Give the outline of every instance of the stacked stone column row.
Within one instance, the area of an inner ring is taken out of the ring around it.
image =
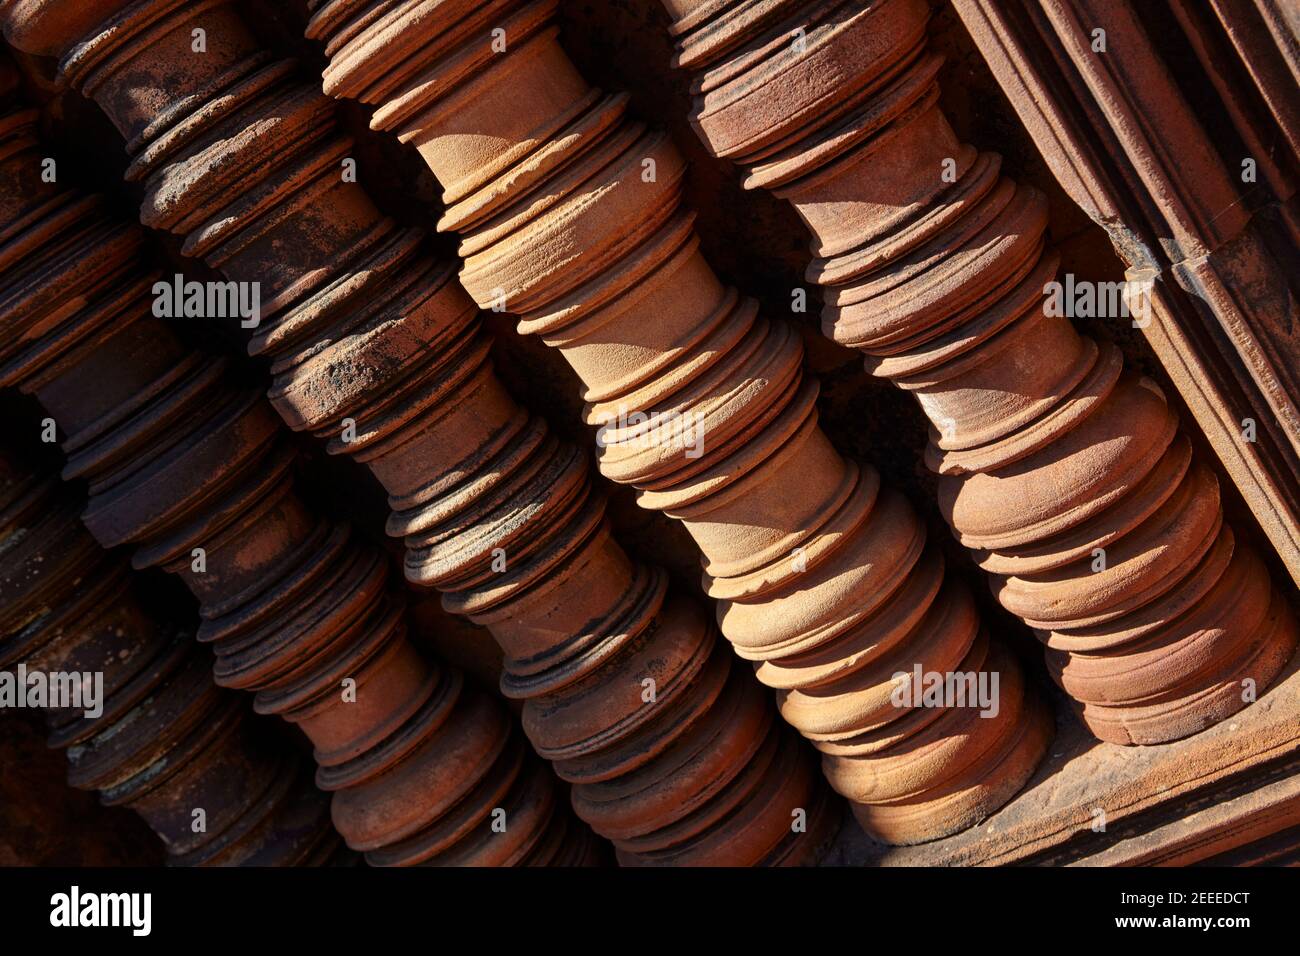
[[[751,864],[811,862],[838,820],[805,748],[778,720],[761,690],[718,644],[716,630],[694,604],[670,594],[664,572],[633,563],[614,540],[581,453],[554,440],[543,423],[516,405],[493,374],[475,306],[455,283],[453,271],[424,253],[420,234],[386,219],[346,169],[352,146],[335,128],[331,104],[315,84],[296,81],[293,63],[272,60],[226,3],[147,2],[85,5],[12,4],[2,7],[10,40],[30,50],[63,56],[63,74],[102,106],[126,138],[133,159],[128,176],[145,183],[144,223],[184,236],[184,253],[201,258],[233,280],[259,283],[264,312],[251,349],[272,359],[272,403],[289,425],[329,440],[329,451],[354,455],[380,479],[391,497],[390,532],[405,537],[407,578],[443,590],[445,607],[488,627],[505,651],[504,693],[525,700],[524,727],[536,748],[571,783],[578,814],[615,842],[625,863]],[[195,52],[196,31],[205,38],[205,51]]]
[[[1117,348],[1079,333],[1048,292],[1059,262],[1046,243],[1046,197],[1000,174],[1000,158],[959,142],[938,106],[940,57],[927,49],[925,0],[665,0],[678,44],[677,65],[695,72],[693,123],[709,150],[744,167],[746,188],[767,188],[791,202],[815,237],[809,278],[827,288],[822,330],[836,341],[867,353],[866,368],[914,394],[932,425],[926,463],[940,475],[940,506],[958,537],[991,576],[996,597],[1040,635],[1054,679],[1082,705],[1083,718],[1098,737],[1114,743],[1154,744],[1187,736],[1243,708],[1276,676],[1297,646],[1297,625],[1259,558],[1224,521],[1216,476],[1191,446],[1158,386],[1127,369]],[[1127,301],[1140,320],[1144,305],[1136,285]]]
[[[327,799],[313,785],[305,761],[258,729],[245,700],[212,684],[209,655],[195,643],[191,634],[153,613],[142,603],[125,564],[106,554],[80,524],[77,506],[53,479],[8,448],[0,449],[0,668],[17,677],[20,666],[44,676],[98,674],[102,681],[101,714],[86,716],[91,703],[83,694],[84,707],[63,707],[48,699],[45,711],[50,747],[67,750],[70,783],[79,788],[98,791],[105,805],[127,807],[138,813],[160,838],[173,865],[321,865],[342,859],[342,843],[330,825]]]
[[[372,125],[415,145],[444,188],[446,210],[439,227],[461,233],[462,283],[476,302],[518,314],[521,329],[558,348],[585,384],[588,422],[601,427],[600,470],[613,480],[637,487],[641,504],[682,520],[704,554],[706,590],[718,601],[721,629],[766,685],[778,689],[781,713],[822,751],[825,773],[871,833],[899,843],[933,838],[969,826],[1006,801],[1027,780],[1050,736],[1048,713],[1025,689],[1016,662],[983,630],[970,596],[949,577],[915,514],[897,492],[880,486],[878,474],[840,458],[817,425],[816,386],[802,378],[800,341],[789,327],[760,317],[756,305],[722,284],[699,253],[690,213],[680,206],[683,161],[663,133],[647,129],[626,114],[624,97],[606,95],[585,83],[556,41],[555,2],[358,2],[315,3],[308,34],[326,43],[326,92],[376,106]],[[931,673],[999,671],[1002,683],[998,716],[982,719],[974,708],[899,706],[895,676],[918,664]]]
[[[133,545],[136,567],[157,566],[180,576],[202,605],[198,641],[213,645],[217,684],[256,692],[255,709],[296,723],[314,744],[318,786],[333,793],[332,816],[339,833],[373,863],[537,864],[586,861],[598,852],[588,831],[570,817],[554,778],[529,751],[517,724],[500,704],[466,687],[460,674],[426,661],[406,637],[402,604],[385,589],[386,559],[341,525],[315,515],[293,488],[293,454],[283,429],[259,393],[233,385],[222,360],[204,358],[183,346],[166,323],[152,315],[154,274],[148,270],[143,231],[109,216],[100,200],[47,181],[32,110],[0,113],[0,384],[32,393],[64,434],[65,478],[85,480],[90,498],[82,519],[102,546]],[[237,710],[224,695],[209,706],[231,724]],[[493,829],[497,809],[505,812],[505,830]],[[190,717],[202,702],[182,700]]]

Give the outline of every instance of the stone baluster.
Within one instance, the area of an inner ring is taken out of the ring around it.
[[[39,674],[48,688],[81,675],[94,675],[80,697],[83,706],[62,706],[47,695],[43,703],[51,747],[66,750],[71,784],[99,792],[105,805],[130,807],[157,833],[174,865],[320,865],[347,857],[329,821],[328,801],[313,785],[305,762],[256,726],[245,699],[213,685],[209,656],[186,631],[146,609],[124,563],[106,554],[80,523],[77,508],[55,481],[7,447],[0,450],[0,665],[18,694],[27,694],[31,674]]]
[[[1047,204],[1043,194],[1000,175],[1001,158],[959,142],[938,105],[940,56],[926,49],[926,0],[881,0],[867,4],[837,0],[665,0],[677,39],[676,65],[695,72],[692,124],[713,154],[741,164],[746,188],[766,188],[792,203],[814,237],[809,279],[827,287],[822,330],[837,342],[864,351],[868,370],[913,393],[932,425],[926,463],[940,475],[940,506],[956,534],[990,575],[997,598],[1039,634],[1053,678],[1079,703],[1090,730],[1106,742],[1154,744],[1185,737],[1238,711],[1263,691],[1297,647],[1297,625],[1259,558],[1224,522],[1215,474],[1194,450],[1158,386],[1125,368],[1119,349],[1080,334],[1065,315],[1065,286],[1052,287],[1060,258],[1046,246]],[[1126,288],[1126,306],[1141,319],[1144,306],[1140,281]]]
[[[500,704],[465,686],[460,674],[426,661],[406,637],[403,605],[385,590],[386,560],[341,525],[315,516],[292,487],[294,456],[279,422],[259,393],[231,385],[222,360],[206,359],[184,347],[152,310],[155,273],[148,272],[142,229],[113,220],[99,200],[51,182],[34,130],[35,111],[10,111],[0,114],[0,381],[35,395],[64,437],[65,478],[86,480],[90,499],[82,519],[102,546],[133,545],[136,567],[157,566],[180,576],[202,605],[198,640],[213,645],[217,684],[256,692],[255,709],[297,723],[315,746],[318,786],[333,793],[332,816],[339,833],[373,863],[497,864],[576,862],[597,854],[591,834],[570,816],[552,774],[530,753],[517,724]]]
[[[290,425],[329,440],[329,451],[354,455],[380,479],[391,497],[390,532],[405,537],[407,578],[443,590],[445,607],[488,627],[505,650],[504,693],[525,700],[523,722],[534,747],[572,784],[577,813],[614,842],[625,864],[747,864],[811,862],[839,823],[806,749],[776,718],[770,702],[717,642],[716,630],[694,603],[669,593],[664,572],[633,563],[614,539],[580,451],[560,443],[511,399],[493,373],[474,305],[454,281],[453,271],[422,252],[420,235],[384,218],[355,179],[344,174],[351,145],[333,126],[332,105],[316,84],[296,81],[292,64],[272,61],[226,3],[103,3],[68,20],[50,6],[0,8],[8,34],[20,47],[62,53],[65,76],[100,103],[130,143],[131,177],[145,181],[144,222],[185,236],[184,253],[201,257],[232,280],[258,283],[265,306],[251,349],[272,359],[272,403]]]
[[[553,0],[431,3],[315,2],[308,34],[326,44],[325,90],[376,106],[373,125],[415,146],[443,185],[447,209],[439,227],[462,233],[462,283],[477,303],[516,313],[522,330],[559,349],[586,385],[587,420],[601,429],[600,469],[608,478],[637,487],[641,504],[682,520],[704,554],[706,589],[718,602],[722,631],[778,697],[781,714],[822,751],[825,774],[868,830],[885,840],[911,843],[957,831],[985,817],[1023,786],[1046,747],[1051,720],[1036,698],[1026,696],[1018,665],[982,628],[969,594],[948,577],[918,518],[897,492],[880,487],[877,472],[841,459],[817,425],[815,385],[802,379],[800,342],[789,327],[760,318],[755,304],[721,283],[698,252],[691,215],[679,205],[684,163],[666,136],[627,117],[624,96],[606,96],[584,82],[557,42]],[[973,708],[912,706],[896,692],[915,666],[942,676],[955,671],[1001,678],[1000,708],[985,720]]]

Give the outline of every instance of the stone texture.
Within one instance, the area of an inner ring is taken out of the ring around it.
[[[13,674],[21,663],[32,672],[102,672],[102,715],[88,718],[82,709],[46,708],[49,746],[67,751],[69,783],[78,788],[97,791],[104,805],[134,809],[160,838],[173,865],[314,865],[341,859],[342,842],[329,824],[327,798],[312,786],[309,770],[297,754],[259,730],[245,699],[212,684],[209,655],[194,642],[192,633],[152,614],[142,602],[123,562],[104,553],[78,520],[78,507],[49,475],[42,475],[9,448],[0,453],[0,668]],[[195,809],[203,810],[202,826],[195,828]]]
[[[444,590],[444,606],[490,628],[506,653],[502,690],[526,701],[522,721],[534,745],[574,787],[573,802],[581,816],[616,843],[626,863],[797,863],[813,861],[840,819],[800,742],[778,722],[760,689],[717,645],[716,633],[695,605],[669,594],[663,572],[633,563],[613,539],[581,454],[551,438],[544,424],[513,402],[492,373],[474,305],[453,281],[452,271],[423,253],[420,235],[381,216],[362,187],[340,175],[351,145],[333,129],[330,101],[259,47],[229,4],[107,3],[70,16],[55,4],[11,5],[4,11],[11,40],[37,53],[65,52],[62,72],[103,107],[126,138],[133,158],[127,177],[145,184],[144,222],[184,236],[183,250],[235,279],[261,283],[265,318],[251,349],[273,359],[271,402],[293,428],[311,431],[370,467],[389,493],[392,533],[406,538],[408,578]],[[206,30],[207,53],[196,57],[190,48],[193,29]],[[807,814],[807,829],[791,828],[796,809]]]
[[[1058,734],[1048,756],[1019,795],[977,827],[917,847],[893,849],[866,839],[850,825],[825,862],[917,865],[1026,862],[1041,864],[1209,863],[1228,864],[1294,861],[1297,850],[1294,808],[1296,713],[1295,658],[1258,704],[1192,737],[1156,747],[1130,748],[1097,742],[1067,715],[1063,696],[1053,693]],[[701,213],[697,226],[711,266],[750,294],[766,294],[764,314],[784,314],[795,273],[807,260],[797,247],[804,241],[792,207],[732,186],[727,165],[705,156],[681,118],[687,117],[686,73],[668,76],[668,34],[658,0],[622,0],[605,8],[561,2],[565,47],[584,73],[610,88],[632,87],[637,112],[673,129],[693,163],[683,182],[687,206],[695,205]],[[931,526],[931,547],[940,546],[950,560],[946,575],[974,580],[973,567],[946,533],[928,500],[938,478],[912,463],[924,440],[902,390],[849,370],[862,368],[851,353],[793,319],[805,338],[805,368],[822,378],[821,423],[840,449],[869,454],[909,494]],[[1099,244],[1074,231],[1082,215],[1057,188],[980,65],[978,56],[952,12],[941,8],[929,45],[950,58],[940,74],[944,107],[963,140],[996,143],[1013,158],[1019,183],[1031,182],[1049,194],[1052,235],[1067,271],[1080,272],[1079,243],[1099,250],[1098,269],[1108,279],[1113,265],[1103,232]],[[575,379],[555,349],[549,353],[538,338],[511,335],[508,314],[487,314],[487,325],[503,340],[492,347],[498,373],[533,412],[546,411],[559,433],[580,441],[585,437],[568,394]],[[21,55],[29,85],[58,99],[43,111],[52,132],[77,135],[76,153],[59,152],[61,179],[69,162],[79,179],[117,193],[116,133],[92,104],[46,80],[56,62]],[[365,189],[382,209],[408,223],[426,223],[441,206],[429,200],[435,188],[417,153],[363,132],[364,109],[343,108],[344,126],[360,135],[352,150],[360,160]],[[1215,388],[1228,396],[1243,372],[1225,358],[1239,342],[1230,342],[1221,354],[1172,351],[1155,337],[1158,331],[1180,349],[1201,344],[1201,323],[1217,321],[1209,312],[1188,311],[1179,299],[1182,263],[1158,277],[1151,294],[1156,322],[1144,331],[1167,366],[1171,355],[1188,362],[1196,383],[1216,402]],[[329,462],[300,440],[303,451],[300,486],[308,500],[334,514],[348,514],[364,533],[378,538],[383,526],[382,499],[375,481],[348,460],[346,442],[332,443],[344,456]],[[679,589],[694,590],[695,545],[679,524],[671,526],[661,513],[634,509],[630,487],[615,490],[609,514],[625,549],[669,566]],[[1112,176],[1132,144],[1111,138],[1090,108],[1072,112],[1048,94],[1031,103],[1067,134],[1065,160],[1104,199],[1114,199]],[[431,592],[420,604],[433,612],[415,631],[434,629],[437,647],[494,683],[500,674],[501,651],[468,621],[448,629],[449,616],[433,609],[439,599]],[[264,44],[314,62],[318,55],[298,35],[307,18],[305,0],[237,1]],[[1072,60],[1054,60],[1057,48],[1047,14],[1034,5],[981,5],[1016,28],[997,35],[997,42],[1016,39],[1027,22],[1049,42],[1028,49],[1008,45],[1016,59],[1014,79],[1032,83],[1044,64],[1072,69]],[[1287,490],[1272,454],[1278,436],[1261,414],[1261,441],[1243,449],[1249,478],[1262,489]],[[1117,237],[1117,249],[1129,262],[1145,221],[1121,201],[1099,221]],[[1145,356],[1142,337],[1111,324],[1098,333],[1117,339],[1130,367],[1138,365],[1168,388],[1162,368]],[[1206,37],[1207,52],[1230,83],[1234,109],[1250,107],[1250,95],[1214,37]],[[1172,381],[1213,443],[1217,439],[1176,366],[1169,366]],[[999,622],[1015,641],[1029,635],[990,605],[991,596],[976,588],[988,623]],[[1258,4],[1228,10],[1182,9],[1183,19],[1202,21],[1227,14],[1250,21]],[[1251,518],[1225,485],[1225,504],[1240,533],[1253,540]],[[205,324],[180,331],[189,344],[238,340]],[[1224,258],[1216,247],[1204,264],[1222,280],[1230,277],[1221,267],[1241,258]],[[1246,111],[1241,135],[1268,134],[1257,113]],[[1266,188],[1245,197],[1248,206],[1286,180],[1265,169]],[[1243,492],[1270,535],[1268,509],[1243,485]],[[1106,833],[1093,832],[1091,810],[1104,806],[1110,823]],[[1178,29],[1157,18],[1156,40],[1160,50]],[[1167,195],[1197,185],[1196,178],[1179,178],[1176,168]],[[1146,48],[1141,31],[1124,36],[1123,52]],[[1254,32],[1234,34],[1229,42],[1256,52]],[[1234,138],[1213,137],[1208,151],[1230,152]],[[1242,475],[1217,441],[1215,447],[1239,485]],[[1210,131],[1222,128],[1212,108],[1200,118]],[[402,388],[401,379],[390,370],[380,388]],[[57,763],[54,790],[61,788],[62,754],[48,753]],[[1243,218],[1234,214],[1220,221],[1229,234]],[[1246,406],[1232,396],[1219,409],[1235,412]],[[1284,320],[1285,309],[1245,317]],[[1162,136],[1166,131],[1158,124],[1141,129],[1143,136]],[[1247,232],[1258,236],[1259,215],[1247,221]],[[1195,432],[1188,436],[1200,452],[1209,449]],[[1229,289],[1235,306],[1254,302]],[[93,801],[92,795],[64,788],[63,793]],[[1085,3],[1062,3],[1052,9],[1081,9]],[[77,841],[90,853],[92,833]],[[1246,249],[1240,241],[1229,243],[1225,251]],[[1026,105],[1007,87],[1018,110]],[[1182,69],[1195,65],[1195,57],[1177,64]],[[1076,134],[1099,137],[1100,147]],[[431,640],[430,633],[417,633],[416,642]],[[21,799],[30,803],[34,795],[23,788]],[[285,18],[268,34],[267,22]],[[992,63],[1005,86],[1007,74]],[[15,802],[19,820],[27,808]],[[1093,78],[1115,82],[1102,71]],[[51,792],[51,814],[59,801]],[[1168,393],[1175,408],[1181,396]],[[991,48],[976,34],[986,54]],[[1160,207],[1160,216],[1177,207]]]
[[[161,865],[166,856],[162,844],[141,818],[125,807],[104,807],[96,794],[74,789],[67,784],[67,762],[62,753],[48,749],[45,740],[46,726],[40,714],[28,712],[0,718],[0,765],[7,769],[0,777],[0,866],[72,866],[89,867]]]
[[[1045,286],[1056,276],[1057,258],[1045,245],[1046,209],[1043,196],[1000,175],[1000,158],[958,142],[937,105],[938,57],[926,51],[924,0],[890,0],[864,5],[833,0],[665,0],[678,38],[678,65],[696,72],[694,123],[711,151],[743,166],[747,188],[769,188],[792,203],[815,238],[810,278],[826,287],[825,334],[867,353],[867,368],[914,394],[933,426],[926,462],[941,475],[939,502],[958,537],[990,574],[1000,602],[1038,631],[1054,677],[1082,706],[1085,721],[1105,741],[1152,744],[1185,737],[1238,711],[1275,677],[1297,646],[1295,619],[1255,553],[1223,522],[1216,476],[1193,452],[1162,392],[1149,379],[1126,373],[1119,350],[1079,335],[1069,321],[1045,308]]]
[[[1274,2],[1130,3],[1120,0],[1074,0],[1047,4],[960,2],[953,5],[1060,184],[1091,218],[1106,229],[1130,272],[1153,277],[1152,320],[1143,331],[1296,582],[1300,584],[1300,420],[1295,397],[1300,391],[1300,293],[1294,284],[1298,177],[1300,173],[1300,113],[1295,92],[1300,73],[1296,20]],[[1094,30],[1105,30],[1106,54],[1092,53]],[[1248,420],[1256,432],[1247,439],[1243,427]]]
[[[917,847],[893,848],[871,843],[846,832],[826,859],[827,864],[900,866],[1079,865],[1164,865],[1264,863],[1294,855],[1296,847],[1297,780],[1300,776],[1300,658],[1294,658],[1258,703],[1200,733],[1159,747],[1128,747],[1098,741],[1064,711],[1048,757],[1019,795],[984,824],[947,839]]]
[[[555,780],[529,751],[518,726],[498,703],[468,688],[459,673],[424,660],[406,638],[401,603],[385,588],[386,562],[342,525],[317,518],[295,492],[291,470],[295,457],[275,416],[258,394],[230,383],[223,362],[190,352],[151,311],[151,285],[141,229],[112,220],[98,199],[44,181],[32,110],[0,113],[0,263],[1,383],[34,394],[62,432],[66,478],[86,480],[90,497],[82,520],[104,547],[130,544],[138,567],[158,566],[180,576],[202,604],[198,639],[214,649],[217,684],[256,691],[255,708],[298,724],[315,746],[318,786],[333,793],[332,816],[339,833],[374,864],[586,863],[601,855],[596,840],[568,814]],[[506,811],[506,832],[494,832],[492,813],[498,807]],[[355,680],[355,700],[344,694],[344,679]],[[195,548],[203,549],[203,566],[195,565]]]
[[[704,555],[706,591],[717,600],[722,632],[778,696],[781,713],[822,751],[825,774],[869,830],[889,840],[912,843],[960,830],[986,816],[1019,788],[1043,752],[1049,730],[1046,710],[1025,692],[1017,664],[982,629],[969,595],[950,579],[914,513],[894,490],[881,488],[876,472],[840,458],[816,425],[816,386],[802,377],[800,342],[788,327],[760,317],[755,304],[722,285],[699,253],[689,213],[679,205],[684,163],[664,133],[647,129],[625,114],[625,97],[606,95],[584,83],[556,41],[555,2],[317,3],[307,34],[326,43],[325,90],[376,106],[372,125],[414,145],[445,189],[441,228],[461,233],[462,283],[479,305],[517,314],[521,329],[558,348],[583,382],[587,422],[600,428],[599,468],[608,478],[637,487],[641,504],[682,520]],[[972,710],[894,706],[892,676],[920,662],[927,672],[999,670],[1003,693],[998,717],[980,720]],[[699,427],[704,443],[694,449],[679,429]]]

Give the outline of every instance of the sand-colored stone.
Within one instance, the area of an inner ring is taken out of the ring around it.
[[[1081,706],[1087,724],[1103,741],[1158,744],[1193,734],[1247,706],[1273,680],[1297,647],[1297,623],[1257,556],[1223,524],[1216,477],[1191,451],[1164,396],[1153,382],[1125,372],[1119,351],[1081,335],[1050,304],[1046,286],[1058,272],[1056,258],[1046,247],[1045,197],[1000,175],[1000,158],[958,142],[937,104],[939,57],[925,48],[925,0],[884,0],[866,5],[835,0],[665,0],[678,41],[677,65],[695,71],[693,123],[710,150],[743,166],[747,188],[767,188],[791,202],[815,238],[809,278],[827,287],[823,329],[833,340],[866,352],[868,369],[915,394],[932,427],[926,463],[941,475],[940,505],[959,539],[974,551],[1004,606],[1027,621],[1048,647],[1049,669]]]
[[[801,345],[789,328],[758,316],[756,305],[723,285],[700,255],[689,212],[680,206],[683,161],[664,133],[644,128],[626,114],[624,96],[604,94],[585,83],[556,41],[555,2],[412,3],[315,3],[308,34],[326,44],[325,90],[375,106],[373,125],[415,145],[443,187],[447,207],[439,227],[461,234],[461,282],[480,307],[500,307],[519,316],[520,329],[559,349],[584,383],[588,422],[601,428],[600,469],[608,478],[637,487],[641,504],[682,520],[703,554],[707,591],[717,600],[721,631],[778,696],[782,715],[820,748],[827,776],[870,830],[894,841],[913,842],[953,832],[980,820],[1019,789],[1045,747],[1049,723],[1041,704],[1023,696],[1016,664],[990,648],[967,594],[949,582],[915,515],[894,491],[880,488],[875,470],[843,460],[816,425],[816,386],[802,378]],[[894,706],[893,676],[920,661],[926,669],[1004,667],[1001,718],[982,721],[956,709]],[[681,428],[699,428],[704,444],[694,450]]]
[[[90,498],[82,519],[102,546],[131,545],[137,567],[158,566],[179,575],[200,601],[202,621],[196,637],[214,650],[216,683],[255,692],[255,709],[297,723],[315,746],[318,786],[333,793],[332,816],[339,833],[373,862],[483,864],[580,862],[599,858],[598,842],[563,807],[554,777],[529,754],[518,727],[501,705],[467,688],[459,674],[423,659],[406,637],[401,604],[385,588],[386,562],[342,526],[316,517],[293,488],[293,456],[282,427],[261,395],[231,385],[221,360],[207,359],[185,348],[152,310],[152,282],[140,227],[112,220],[98,199],[42,180],[34,110],[0,113],[0,331],[0,383],[34,394],[62,433],[67,477],[85,480]],[[87,756],[84,783],[101,789],[123,779],[106,776],[125,756]],[[492,812],[500,806],[513,823],[501,834],[492,829]],[[201,693],[212,693],[205,662],[192,679]],[[176,706],[194,719],[203,717],[181,697]],[[223,695],[221,713],[243,713]]]
[[[571,783],[575,807],[616,842],[624,863],[796,864],[813,860],[840,819],[805,748],[775,719],[770,705],[719,646],[714,629],[696,606],[668,592],[663,572],[634,564],[614,541],[581,454],[550,437],[544,423],[515,404],[493,374],[475,308],[444,267],[424,253],[420,236],[381,216],[362,186],[341,175],[351,145],[333,127],[332,106],[316,84],[298,81],[291,63],[271,61],[228,3],[121,2],[69,19],[51,3],[6,8],[6,25],[19,46],[64,54],[63,75],[102,105],[128,142],[131,178],[144,182],[143,221],[185,237],[183,249],[234,279],[261,284],[264,317],[251,349],[273,359],[271,402],[289,425],[330,440],[330,451],[354,455],[384,483],[393,512],[388,530],[406,539],[408,579],[443,590],[445,607],[490,628],[506,655],[503,691],[525,701],[524,725],[534,746]],[[243,640],[223,631],[228,679],[263,689],[266,706],[302,715],[324,741],[330,762],[363,760],[347,727],[334,727],[332,709],[314,707],[308,678],[242,651]],[[386,835],[374,831],[375,813],[398,819],[403,812],[359,781],[335,811],[355,820],[351,840],[366,850],[397,839],[402,854],[413,841],[404,822]],[[392,712],[372,719],[401,721],[429,692],[400,680],[410,666],[396,650],[374,655]],[[405,788],[414,807],[436,772],[438,787],[458,787],[456,754],[387,774],[384,785]],[[336,554],[329,566],[356,578],[341,590],[360,595],[379,588],[379,573],[352,560],[339,542],[323,538],[299,546]],[[263,522],[243,526],[237,539],[246,550],[274,528]],[[476,727],[452,723],[468,749],[505,745],[497,738],[472,742]],[[192,30],[202,28],[208,41],[204,56],[190,52]],[[303,587],[340,589],[331,573],[322,573]],[[387,771],[382,752],[365,774]],[[805,829],[791,827],[796,810],[807,816]],[[409,846],[412,859],[434,849]],[[340,772],[339,786],[357,774]]]

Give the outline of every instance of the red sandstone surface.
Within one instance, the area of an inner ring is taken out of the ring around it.
[[[1053,314],[1043,288],[1068,266],[1117,270],[1103,237],[1085,230],[1015,130],[1006,158],[965,145],[946,109],[942,48],[972,55],[968,37],[921,0],[646,0],[592,13],[555,0],[234,2],[6,0],[0,20],[26,79],[0,106],[0,383],[35,399],[22,413],[56,421],[68,479],[85,487],[84,504],[16,450],[4,458],[0,664],[80,662],[121,650],[106,674],[113,719],[146,708],[127,737],[96,749],[97,725],[51,713],[51,746],[72,748],[70,782],[138,812],[180,863],[349,862],[455,865],[753,865],[833,863],[1194,862],[1233,852],[1266,859],[1300,803],[1284,766],[1300,749],[1294,588],[1141,342]],[[191,330],[150,313],[151,286],[175,271],[260,286],[258,327]],[[84,177],[110,197],[45,179],[37,99],[53,131],[84,129],[111,171]],[[898,699],[899,673],[999,677],[996,709]],[[194,620],[136,600],[149,586],[102,548],[128,544],[134,565],[178,574],[198,602]],[[822,291],[824,333],[919,402],[920,416],[811,334],[793,293]],[[290,740],[249,714],[249,703],[304,730],[318,763],[314,786]],[[196,842],[184,827],[209,778],[238,783],[204,800],[218,821]],[[1088,837],[1096,807],[1142,836]],[[1030,631],[1047,647],[1046,667],[1025,652]]]

